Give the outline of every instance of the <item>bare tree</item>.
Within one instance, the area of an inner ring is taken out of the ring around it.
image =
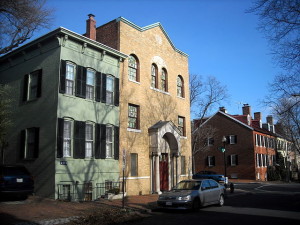
[[[260,21],[259,25],[259,29],[265,34],[266,38],[270,41],[275,58],[282,68],[290,71],[299,72],[300,58],[300,13],[300,0],[257,0],[252,8],[247,12],[252,12],[259,16]]]
[[[190,75],[190,87],[191,103],[192,109],[199,119],[193,121],[192,128],[192,146],[193,168],[194,173],[195,157],[196,155],[208,149],[208,145],[209,139],[213,137],[217,130],[213,127],[209,126],[201,126],[206,120],[207,115],[218,105],[220,105],[224,101],[228,99],[229,95],[228,95],[226,86],[222,85],[214,76],[210,76],[205,79],[199,75]]]
[[[300,68],[300,0],[257,0],[252,8],[248,12],[254,13],[259,16],[259,28],[270,42],[275,61],[279,64],[284,71],[284,73],[277,75],[269,87],[269,96],[265,98],[264,103],[273,109],[274,114],[283,127],[286,134],[294,143],[299,152],[300,124],[299,112],[300,106],[300,80],[299,76]]]
[[[49,28],[51,20],[52,10],[45,8],[45,0],[1,0],[0,3],[0,54],[4,54],[19,46],[21,44],[32,37],[35,31],[37,31],[42,28]]]

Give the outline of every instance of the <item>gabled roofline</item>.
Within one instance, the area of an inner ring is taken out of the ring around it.
[[[238,123],[246,128],[251,129],[249,130],[253,130],[255,129],[250,126],[240,121],[225,113],[221,111],[217,111],[215,114],[210,117],[195,130],[194,132],[198,130],[197,129],[203,126],[211,119],[217,114],[219,113],[234,121]]]
[[[60,27],[47,33],[35,39],[24,45],[23,45],[0,57],[0,59],[3,59],[9,57],[13,54],[17,54],[19,52],[24,50],[25,49],[35,45],[40,42],[45,40],[53,36],[60,34],[64,34],[74,38],[75,39],[80,40],[95,48],[99,48],[119,57],[124,59],[128,57],[129,56],[115,49],[93,40],[82,35],[67,29],[63,27]]]
[[[167,38],[169,42],[175,51],[182,55],[186,57],[189,55],[180,50],[176,48],[174,44],[173,43],[165,30],[160,22],[155,23],[144,27],[141,27],[124,18],[125,17],[119,17],[116,19],[116,23],[117,22],[121,21],[132,27],[141,32],[143,32],[150,29],[157,27],[160,27],[164,34]]]

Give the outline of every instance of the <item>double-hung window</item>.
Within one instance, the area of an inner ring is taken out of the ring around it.
[[[156,88],[158,87],[157,84],[157,66],[154,64],[152,64],[151,69],[151,86],[152,88]]]
[[[106,81],[106,104],[110,104],[110,105],[114,104],[114,77],[110,76],[107,76]]]
[[[161,87],[162,91],[166,92],[168,91],[167,80],[167,73],[165,69],[162,69],[161,82]]]
[[[238,155],[234,154],[233,154],[229,156],[229,160],[231,160],[229,162],[230,166],[234,166],[238,165]]]
[[[89,99],[93,100],[94,99],[95,87],[95,78],[96,72],[94,70],[88,69],[87,68],[87,72],[86,87],[86,98]]]
[[[186,167],[185,156],[181,156],[181,175],[185,175],[186,173]]]
[[[129,64],[128,67],[129,80],[138,82],[139,81],[138,72],[138,63],[136,59],[133,55],[130,55],[128,61]]]
[[[139,106],[131,104],[129,104],[128,107],[128,128],[135,129],[139,129]]]
[[[106,128],[106,158],[113,158],[113,127],[111,125],[107,125]]]
[[[90,158],[93,157],[94,145],[94,128],[93,124],[89,123],[86,123],[85,128],[85,156],[86,158]]]
[[[33,127],[35,128],[28,128],[24,130],[21,131],[21,158],[24,159],[33,159],[38,157],[39,145],[39,128]]]
[[[74,83],[75,78],[76,68],[75,64],[68,62],[66,64],[66,78],[65,85],[66,85],[65,89],[65,93],[71,95],[75,94],[74,93],[74,85],[75,81]]]
[[[209,167],[211,167],[215,166],[215,156],[208,156],[207,159],[207,163]]]
[[[180,133],[181,136],[185,136],[185,118],[180,116],[178,118],[178,126]]]
[[[237,135],[230,135],[226,138],[229,138],[227,140],[228,144],[236,144],[237,142]]]
[[[131,153],[130,156],[130,168],[131,176],[138,176],[138,154],[136,153]]]
[[[42,70],[41,69],[28,74],[26,74],[24,78],[24,84],[23,97],[23,101],[29,101],[34,100],[40,97],[41,97],[42,74]]]
[[[184,98],[184,85],[183,78],[179,75],[177,78],[177,96],[180,97]]]
[[[71,153],[72,139],[72,121],[68,120],[64,120],[63,135],[63,157],[71,157]]]

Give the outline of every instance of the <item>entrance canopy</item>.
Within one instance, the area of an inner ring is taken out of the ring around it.
[[[150,138],[150,154],[156,154],[160,155],[162,150],[163,149],[164,149],[166,139],[168,143],[170,148],[171,153],[176,155],[177,156],[181,155],[180,154],[180,132],[176,125],[170,121],[159,121],[148,129],[149,134]]]

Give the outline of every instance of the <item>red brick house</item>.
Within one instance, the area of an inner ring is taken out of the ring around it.
[[[193,132],[194,141],[196,136],[200,134],[199,130],[204,129],[213,128],[214,130],[210,135],[210,137],[206,136],[198,137],[197,143],[193,143],[194,160],[195,168],[195,172],[206,170],[214,171],[218,173],[226,175],[230,179],[235,178],[244,179],[267,180],[267,167],[275,165],[275,135],[275,131],[272,116],[267,116],[267,123],[262,124],[261,119],[261,113],[254,113],[254,118],[251,117],[251,109],[249,105],[244,105],[242,115],[229,115],[224,108],[220,108],[220,110],[212,116],[207,119],[199,125],[198,121],[194,121],[194,125],[198,123],[197,127]]]

